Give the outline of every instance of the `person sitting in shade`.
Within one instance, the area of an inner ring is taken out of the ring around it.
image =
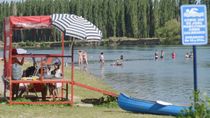
[[[60,67],[60,63],[59,62],[55,62],[54,66],[54,70],[51,71],[51,74],[55,76],[55,78],[61,78],[62,77],[62,73]]]
[[[24,56],[21,60],[20,62],[19,59],[16,57],[12,57],[12,79],[15,80],[20,80],[22,78],[22,74],[23,74],[21,66],[23,65],[24,61]],[[15,94],[17,98],[18,96],[19,88],[19,84],[17,83],[18,84],[13,84],[12,93],[12,97],[13,99]],[[16,49],[12,49],[12,55],[17,55],[18,53]]]
[[[62,83],[57,83],[53,84],[55,83],[51,84],[53,83],[49,84],[49,93],[52,98],[53,96],[53,100],[55,100],[55,99],[58,94],[58,87],[59,89],[62,85]],[[54,65],[54,70],[51,71],[51,74],[54,75],[55,79],[60,79],[62,77],[62,73],[60,67],[60,63],[59,62],[55,62]]]

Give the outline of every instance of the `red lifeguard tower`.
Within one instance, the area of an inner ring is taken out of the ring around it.
[[[58,19],[59,18],[52,18],[52,16],[18,16],[20,17],[15,16],[5,17],[4,22],[4,71],[3,78],[5,87],[4,88],[4,96],[9,99],[7,99],[10,105],[11,104],[72,104],[74,103],[73,99],[74,93],[74,85],[78,86],[91,90],[100,92],[109,95],[113,96],[117,96],[116,94],[108,91],[92,87],[75,81],[74,78],[74,47],[72,44],[71,51],[71,55],[64,55],[64,39],[65,33],[69,33],[71,37],[72,36],[76,36],[76,38],[80,38],[82,37],[78,37],[70,31],[70,32],[66,31],[66,30],[63,23],[62,25],[62,19],[59,19],[61,25],[57,24],[56,24],[55,20],[58,20]],[[13,31],[17,30],[32,29],[49,29],[53,27],[55,27],[61,30],[62,35],[61,38],[61,53],[57,54],[12,54],[13,44],[12,46],[13,38]],[[68,78],[64,79],[65,75],[61,76],[63,77],[58,79],[56,78],[51,79],[47,79],[43,76],[44,70],[41,68],[44,68],[44,63],[41,62],[39,66],[41,71],[40,72],[40,76],[37,77],[39,78],[33,79],[33,77],[27,77],[23,79],[17,80],[13,80],[12,75],[12,58],[16,58],[15,57],[33,58],[38,58],[41,60],[45,58],[60,58],[61,60],[61,70],[63,74],[64,72],[64,58],[68,57],[71,58],[71,78]],[[33,102],[23,102],[13,100],[12,96],[13,92],[13,88],[15,84],[19,84],[22,83],[22,84],[35,85],[29,90],[32,92],[42,92],[42,100],[44,96],[47,100],[46,101],[41,100]],[[62,85],[60,92],[60,96],[55,96],[62,99],[59,101],[48,101],[47,99],[50,98],[46,95],[44,95],[45,88],[44,87],[49,84],[55,84],[57,83],[61,83]],[[62,15],[61,13],[61,16],[65,16],[64,18],[69,15],[66,14]],[[60,14],[56,14],[57,17]]]

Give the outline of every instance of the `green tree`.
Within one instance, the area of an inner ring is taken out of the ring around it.
[[[163,38],[162,42],[164,42],[166,44],[170,44],[174,43],[178,44],[179,43],[180,35],[180,23],[175,19],[173,19],[171,20],[167,22],[166,22],[164,26],[160,28],[158,28],[157,33],[158,37]]]
[[[116,5],[116,0],[108,0],[108,9],[107,13],[108,17],[106,18],[108,18],[107,25],[107,35],[110,36],[114,36],[115,38],[116,34],[116,8],[114,7],[116,7],[115,3]]]
[[[159,10],[160,12],[159,8],[160,10],[159,4],[159,0],[154,0],[154,9],[153,7],[154,15],[154,28],[155,36],[157,36],[157,29],[159,28],[160,24],[160,20],[159,16],[160,18]]]
[[[108,19],[107,21],[108,17],[108,14],[107,16],[108,13],[107,14],[108,11],[108,6],[107,8],[108,4],[108,0],[103,0],[102,5],[102,10],[103,8],[102,15],[102,20],[103,18],[102,22],[103,26],[102,25],[101,29],[103,33],[104,38],[105,37],[109,37],[108,34],[107,28],[108,26]]]
[[[148,26],[147,19],[148,19],[147,16],[147,0],[142,0],[137,2],[138,10],[138,20],[139,24],[138,22],[139,36],[137,37],[148,37],[148,33],[147,26],[148,28],[147,24]]]
[[[126,32],[125,25],[125,21],[124,20],[125,16],[124,11],[125,13],[124,8],[124,0],[117,0],[116,3],[117,4],[116,7],[116,15],[115,19],[116,17],[117,27],[116,32],[116,36],[119,37],[125,36],[125,30]]]
[[[126,0],[124,1],[125,9],[125,19],[126,33],[127,38],[128,37],[132,37],[133,34],[131,33],[133,33],[132,28],[131,24],[132,26],[131,16],[131,12],[130,14],[131,9],[130,2],[132,1],[128,0]]]
[[[149,37],[154,37],[154,36],[155,32],[154,34],[155,30],[155,25],[154,21],[155,23],[154,18],[154,12],[153,8],[154,8],[153,4],[153,0],[148,0],[147,5],[147,22],[148,20],[147,24],[148,28],[147,26]]]
[[[180,6],[184,4],[195,3],[195,0],[24,0],[17,2],[12,2],[10,3],[6,1],[0,3],[0,23],[3,24],[3,18],[12,15],[22,16],[39,15],[51,15],[57,13],[69,13],[78,15],[82,16],[92,22],[101,29],[103,33],[103,37],[106,38],[115,36],[120,37],[124,36],[129,37],[143,37],[160,37],[165,38],[166,35],[160,35],[160,30],[167,25],[165,24],[175,18],[180,23]],[[23,42],[26,38],[31,39],[36,39],[36,41],[40,41],[44,40],[49,41],[56,41],[60,40],[60,37],[58,31],[54,29],[50,30],[32,30],[16,32],[16,34],[20,35]],[[202,4],[206,4],[208,13],[208,21],[210,21],[210,0],[202,0]],[[1,24],[0,27],[1,33],[3,28]],[[28,35],[27,33],[32,34],[34,35]],[[210,28],[208,28],[209,32],[210,34]]]

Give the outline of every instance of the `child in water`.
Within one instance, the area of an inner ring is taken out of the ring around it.
[[[172,55],[172,59],[175,59],[176,58],[176,54],[173,50]]]

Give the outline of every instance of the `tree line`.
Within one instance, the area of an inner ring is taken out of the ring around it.
[[[82,16],[95,24],[101,30],[103,34],[103,38],[116,37],[129,37],[138,38],[159,37],[169,42],[172,40],[178,40],[180,37],[180,6],[183,4],[195,3],[195,0],[24,0],[17,2],[4,2],[0,3],[0,22],[1,38],[3,34],[3,21],[4,17],[11,16],[22,16],[45,15],[51,15],[57,13],[68,13],[77,15]],[[18,41],[32,40],[37,42],[44,41],[58,41],[59,34],[56,29],[48,30],[36,30],[32,29],[34,30],[15,31],[14,35]],[[210,9],[210,0],[201,0],[202,4],[206,4],[209,13]],[[208,22],[209,20],[210,15],[208,14]]]

